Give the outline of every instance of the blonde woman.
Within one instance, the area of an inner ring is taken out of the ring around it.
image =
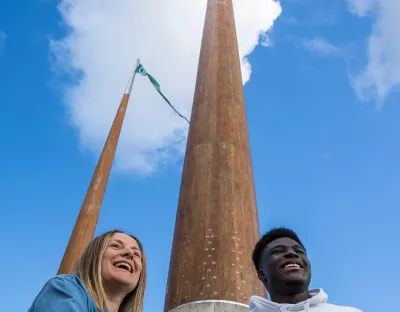
[[[28,312],[142,312],[146,278],[146,262],[142,245],[138,239],[121,231],[114,230],[98,236],[90,243],[78,263],[74,274],[60,275],[48,281],[35,300]]]

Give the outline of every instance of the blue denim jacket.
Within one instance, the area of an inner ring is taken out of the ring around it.
[[[66,275],[60,275],[49,280],[45,285],[34,301],[28,312],[98,312],[98,311],[93,300],[87,291],[83,283],[76,275],[70,274]]]

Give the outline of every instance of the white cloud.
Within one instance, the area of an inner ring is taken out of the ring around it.
[[[6,33],[4,33],[1,29],[0,32],[0,53],[4,48],[4,47],[6,40],[7,36]]]
[[[373,98],[377,101],[379,107],[381,107],[386,97],[393,88],[400,85],[400,42],[398,39],[400,36],[400,0],[348,0],[349,6],[351,11],[361,17],[366,16],[372,16],[375,20],[371,34],[368,40],[367,50],[368,58],[368,64],[362,73],[353,79],[353,84],[358,97],[363,100]]]
[[[304,47],[309,51],[318,54],[322,56],[341,56],[342,53],[340,49],[323,38],[314,38],[312,39],[306,39],[302,42]]]
[[[375,9],[375,5],[380,1],[370,0],[348,0],[349,6],[351,11],[356,14],[360,16],[364,16]]]
[[[206,4],[207,0],[149,0],[143,1],[121,0],[62,0],[59,7],[64,23],[69,27],[67,36],[50,42],[55,67],[58,73],[75,73],[74,78],[79,77],[78,82],[65,90],[65,100],[73,126],[78,129],[81,142],[83,146],[98,154],[102,147],[136,58],[140,55],[144,68],[158,80],[164,93],[179,111],[189,117],[191,110]],[[183,154],[186,141],[187,123],[175,115],[144,77],[138,77],[135,82],[117,152],[117,167],[123,170],[133,170],[139,173],[151,173],[161,164],[166,163]],[[242,72],[244,83],[250,78],[251,66],[247,58],[261,40],[266,44],[265,35],[281,12],[281,5],[274,0],[235,0],[235,10],[240,54],[242,58]]]

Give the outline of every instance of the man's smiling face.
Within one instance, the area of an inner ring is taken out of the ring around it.
[[[266,246],[262,254],[260,264],[259,277],[266,286],[268,291],[283,294],[288,294],[294,289],[292,288],[304,287],[308,288],[311,278],[311,266],[304,248],[294,240],[286,237],[281,237],[281,238],[274,240]]]

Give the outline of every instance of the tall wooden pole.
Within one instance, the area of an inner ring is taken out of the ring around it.
[[[131,76],[117,112],[107,139],[96,168],[76,222],[71,235],[60,266],[57,274],[68,274],[73,272],[77,261],[90,241],[93,239],[105,192],[113,162],[120,134],[136,73],[136,66],[135,70]],[[140,64],[138,59],[137,64]]]
[[[181,185],[171,257],[164,311],[248,311],[248,303],[251,295],[263,295],[262,286],[259,281],[251,260],[251,254],[259,235],[258,218],[242,81],[232,0],[208,0],[196,85]]]

